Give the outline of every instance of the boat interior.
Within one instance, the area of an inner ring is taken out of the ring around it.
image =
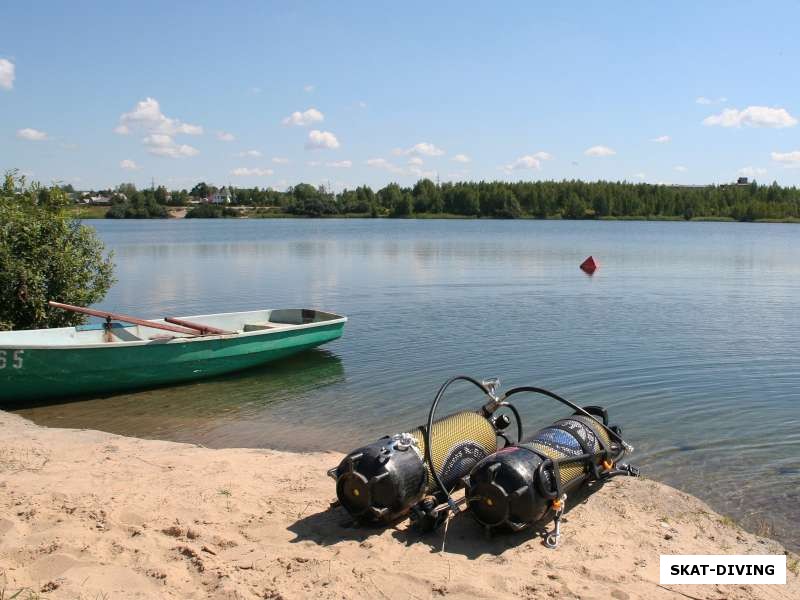
[[[106,322],[96,319],[88,324],[71,327],[0,332],[0,348],[49,347],[83,345],[95,345],[107,343],[152,341],[157,342],[183,338],[214,337],[291,329],[310,324],[327,322],[343,319],[340,315],[309,309],[296,309],[292,308],[181,317],[173,319],[149,319],[150,322],[175,329],[174,331],[117,321]],[[213,328],[223,332],[202,334],[176,323],[189,323]]]

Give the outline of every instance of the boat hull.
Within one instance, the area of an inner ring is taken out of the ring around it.
[[[105,394],[201,379],[250,368],[315,347],[338,338],[343,334],[344,321],[310,327],[271,332],[267,335],[214,337],[183,342],[151,343],[140,345],[121,345],[80,348],[28,348],[21,354],[6,349],[0,361],[5,368],[0,370],[0,404],[49,398]]]

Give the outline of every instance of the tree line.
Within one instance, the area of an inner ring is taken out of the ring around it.
[[[586,182],[578,180],[548,181],[435,183],[429,179],[421,179],[409,188],[391,183],[376,191],[366,185],[335,193],[323,187],[302,183],[281,191],[265,188],[230,188],[232,204],[268,209],[274,213],[313,217],[339,216],[404,217],[446,215],[495,218],[587,219],[610,218],[670,218],[679,219],[710,218],[743,221],[800,219],[800,188],[756,183],[700,186],[679,186],[607,181]],[[130,183],[116,189],[126,198],[114,202],[108,214],[110,218],[166,217],[166,206],[184,206],[192,200],[204,201],[218,189],[203,182],[188,190],[168,192],[164,187],[139,191]],[[197,217],[232,216],[239,212],[197,207],[188,213]]]

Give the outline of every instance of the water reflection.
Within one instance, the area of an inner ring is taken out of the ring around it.
[[[226,446],[235,423],[264,420],[273,423],[280,420],[279,412],[287,410],[287,404],[305,401],[310,395],[322,393],[324,388],[344,381],[345,373],[341,358],[325,350],[312,350],[261,367],[226,376],[163,388],[105,397],[64,400],[48,404],[43,402],[9,407],[19,414],[37,422],[42,415],[50,426],[99,429],[124,435],[198,443],[214,447]],[[263,446],[275,441],[264,435],[263,431],[249,437],[239,437],[235,446]],[[295,441],[296,447],[303,447],[303,439]]]

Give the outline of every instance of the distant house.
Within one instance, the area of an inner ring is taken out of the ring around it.
[[[213,193],[213,194],[210,198],[210,203],[215,204],[230,204],[232,201],[232,196],[229,189],[223,186],[221,189]]]
[[[747,177],[739,177],[737,180],[737,185],[748,185],[749,182]]]
[[[111,203],[112,198],[108,196],[100,194],[95,195],[84,196],[81,200],[84,204],[101,205],[106,205]]]

